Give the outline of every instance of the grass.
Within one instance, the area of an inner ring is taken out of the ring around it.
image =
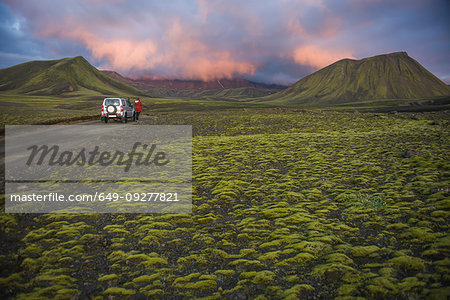
[[[100,115],[101,107],[99,110],[97,105],[101,105],[102,98],[99,97],[97,103],[93,102],[90,96],[83,96],[79,98],[69,99],[46,96],[30,96],[7,94],[0,94],[0,103],[2,106],[2,113],[0,117],[0,126],[2,129],[6,125],[42,124],[50,124],[65,121],[89,118],[93,118]]]
[[[136,297],[199,298],[271,298],[275,299],[358,298],[428,298],[443,299],[449,296],[448,284],[450,237],[448,233],[449,199],[449,116],[447,112],[385,114],[303,111],[271,108],[227,110],[224,103],[216,102],[205,111],[180,112],[177,108],[202,103],[177,100],[151,99],[143,106],[155,108],[146,124],[189,124],[193,126],[193,214],[100,214],[71,214],[1,215],[0,224],[2,245],[0,282],[2,298],[91,298],[115,297],[123,299]]]
[[[76,92],[60,96],[38,95],[30,95],[18,94],[13,91],[4,92],[0,92],[0,104],[2,107],[2,113],[0,117],[0,128],[4,128],[5,125],[44,124],[52,124],[76,120],[100,118],[101,107],[103,99],[107,95],[91,90],[81,88]],[[163,112],[173,112],[188,111],[192,112],[232,110],[245,110],[250,105],[243,102],[212,100],[188,100],[165,98],[155,98],[139,96],[144,106],[144,113],[148,113],[153,114]],[[254,103],[250,107],[255,108],[269,108],[275,106],[262,103]],[[137,95],[129,94],[124,97],[134,97]]]

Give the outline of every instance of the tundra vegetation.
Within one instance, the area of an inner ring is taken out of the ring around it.
[[[158,113],[145,124],[191,124],[193,128],[193,214],[0,214],[1,244],[0,290],[3,298],[30,299],[139,299],[168,298],[241,299],[246,296],[259,299],[311,299],[324,298],[347,299],[367,298],[386,299],[445,299],[450,296],[449,173],[450,160],[449,117],[447,112],[375,114],[266,109],[262,110]]]

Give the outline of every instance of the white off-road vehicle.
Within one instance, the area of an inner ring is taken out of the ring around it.
[[[107,123],[111,119],[115,120],[119,120],[126,123],[130,119],[134,122],[135,111],[133,105],[130,103],[129,98],[121,98],[104,98],[102,106],[101,117],[101,121]]]

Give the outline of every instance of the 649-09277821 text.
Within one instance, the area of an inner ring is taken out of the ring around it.
[[[178,193],[165,192],[161,193],[157,192],[139,193],[129,193],[103,192],[99,193],[97,192],[94,194],[71,194],[67,195],[60,193],[55,193],[39,194],[35,193],[27,194],[13,194],[9,195],[10,201],[17,202],[26,202],[30,201],[45,202],[61,201],[62,202],[67,201],[71,202],[75,201],[82,202],[93,202],[98,201],[102,202],[107,201],[113,202],[123,200],[130,202],[169,202],[179,202]]]
[[[66,126],[7,126],[5,144],[5,191],[5,211],[9,213],[78,213],[192,213],[192,127],[188,125],[150,125],[119,127],[68,125]]]

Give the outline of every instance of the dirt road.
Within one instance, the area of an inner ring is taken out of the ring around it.
[[[92,124],[96,125],[100,124],[104,124],[105,123],[101,121],[99,117],[91,120],[81,120],[63,121],[59,123],[53,124],[54,125],[69,125],[73,124],[82,125],[92,125]],[[154,117],[147,114],[141,114],[138,122],[133,121],[129,120],[126,124],[121,122],[112,120],[110,121],[106,124],[104,125],[135,125],[146,120],[153,118]]]
[[[153,118],[154,117],[147,114],[142,114],[138,122],[130,121],[125,124],[118,121],[110,121],[107,123],[101,122],[100,118],[96,118],[95,120],[76,120],[61,122],[52,125],[50,126],[59,125],[102,125],[102,123],[105,127],[105,129],[110,129],[109,126],[126,126],[137,125],[146,120]],[[5,138],[4,133],[0,137],[0,168],[4,169],[5,146]],[[49,129],[50,131],[53,129]]]

